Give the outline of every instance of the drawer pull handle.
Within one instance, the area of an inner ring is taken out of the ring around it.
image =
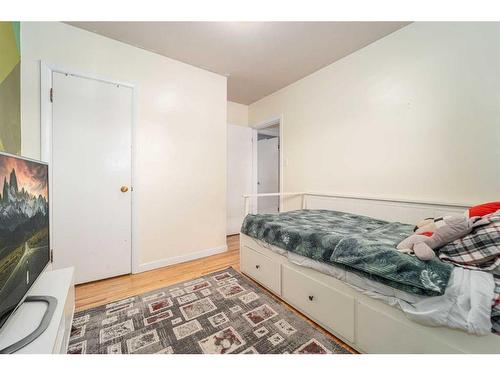
[[[257,265],[255,266],[257,270],[258,269],[260,268],[260,265]]]
[[[311,295],[307,297],[310,299],[308,300],[313,301],[314,297],[314,296]]]

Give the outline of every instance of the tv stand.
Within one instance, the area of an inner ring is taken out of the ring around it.
[[[27,336],[3,349],[0,349],[0,354],[11,354],[17,351],[30,343],[40,336],[49,326],[57,306],[57,299],[52,296],[30,296],[32,295],[26,297],[23,303],[36,302],[44,302],[47,304],[47,308],[38,327]]]
[[[0,353],[30,353],[37,354],[66,353],[71,329],[74,309],[74,293],[73,268],[66,268],[42,273],[28,294],[25,300],[7,321],[0,331]]]

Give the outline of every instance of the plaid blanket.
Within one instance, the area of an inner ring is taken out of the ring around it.
[[[461,238],[446,245],[439,249],[439,258],[444,261],[450,262],[456,265],[462,266],[466,268],[487,271],[491,271],[497,268],[500,264],[500,214],[495,213],[484,217],[488,224],[476,228],[469,234]]]
[[[489,272],[492,272],[500,266],[500,211],[483,217],[489,222],[486,225],[475,228],[471,233],[460,239],[452,242],[439,249],[439,258],[442,260],[464,268]],[[492,331],[500,336],[500,275],[494,275],[495,281],[495,295],[492,304],[492,312],[491,319],[493,327]]]

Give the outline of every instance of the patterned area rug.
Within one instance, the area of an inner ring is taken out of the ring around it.
[[[303,318],[286,308],[266,291],[231,268],[193,280],[76,313],[73,322],[68,353],[73,354],[96,353],[110,354],[131,353],[313,353],[350,353],[346,349],[315,328]]]

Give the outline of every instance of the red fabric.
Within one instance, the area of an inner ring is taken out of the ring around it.
[[[426,237],[431,237],[433,234],[433,232],[425,231],[427,232],[418,233],[421,235],[428,236]]]
[[[469,218],[471,218],[477,216],[484,216],[492,213],[495,212],[500,209],[500,202],[491,202],[487,203],[476,206],[469,208]]]

